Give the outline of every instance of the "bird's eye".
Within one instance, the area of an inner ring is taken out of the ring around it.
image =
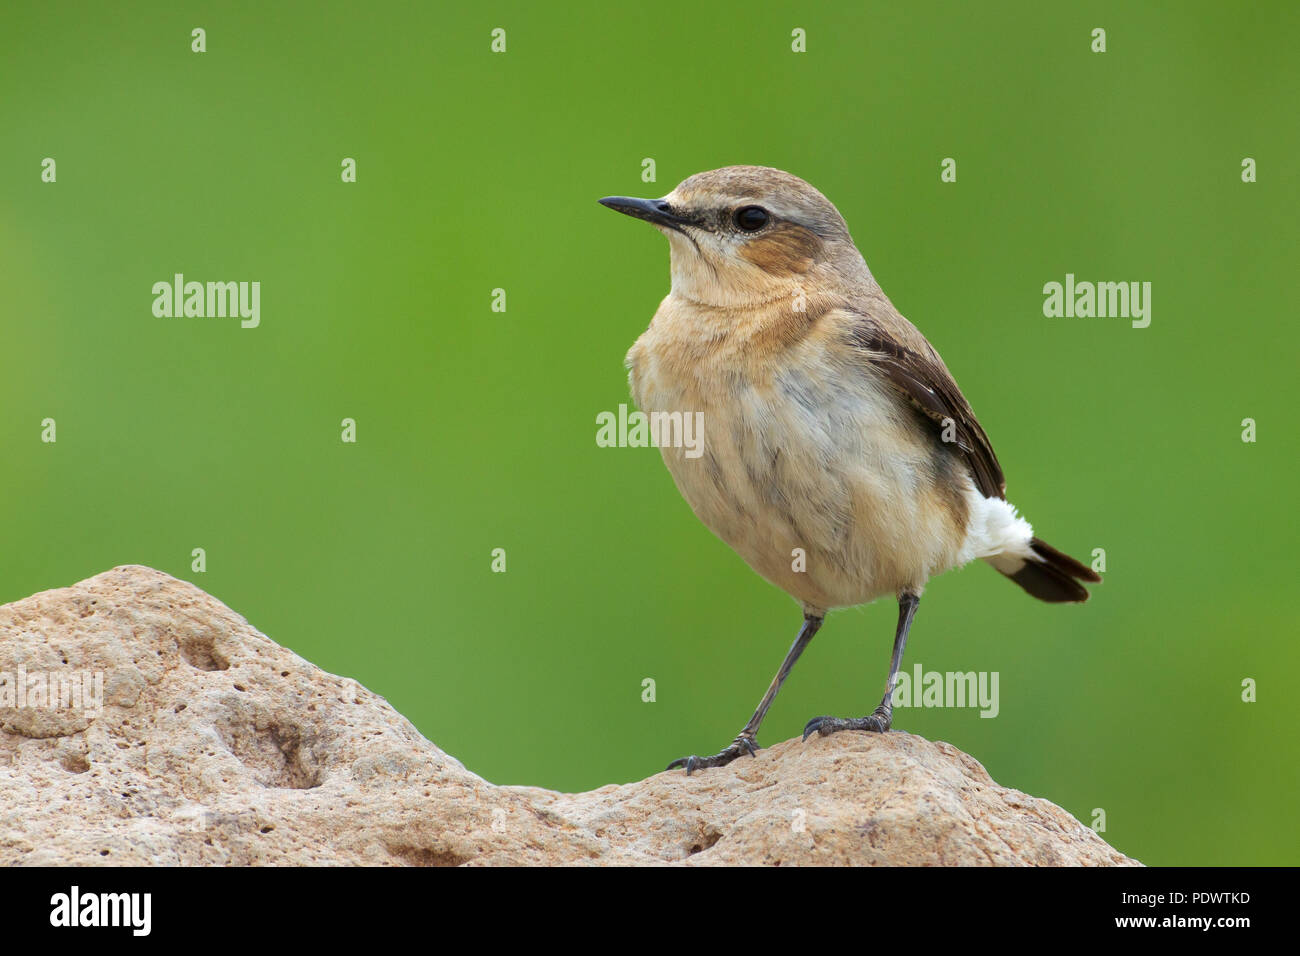
[[[737,210],[734,216],[734,221],[739,228],[745,231],[752,232],[760,229],[769,222],[769,213],[760,206],[746,206]]]

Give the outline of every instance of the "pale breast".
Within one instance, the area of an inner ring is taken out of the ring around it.
[[[963,535],[937,486],[933,441],[916,430],[915,416],[874,376],[835,358],[833,330],[817,330],[773,356],[755,356],[744,341],[719,341],[702,350],[698,341],[683,344],[653,325],[627,356],[633,397],[643,411],[703,412],[702,454],[691,459],[682,448],[662,447],[661,454],[679,489],[697,516],[761,575],[813,609],[859,604],[904,588],[920,588],[931,575],[953,566]]]

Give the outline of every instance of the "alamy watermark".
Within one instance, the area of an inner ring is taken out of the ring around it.
[[[980,707],[980,718],[995,718],[1000,711],[999,694],[999,672],[951,672],[925,671],[918,662],[910,675],[906,670],[900,670],[893,694],[893,707],[953,708]]]
[[[51,910],[49,920],[50,926],[58,928],[97,927],[116,927],[129,928],[136,937],[148,936],[151,931],[151,911],[152,895],[148,892],[95,893],[82,891],[78,885],[72,885],[68,893],[57,893],[50,897]]]
[[[85,713],[101,713],[103,708],[103,673],[77,670],[29,671],[20,664],[13,672],[0,670],[0,707],[22,709],[79,710]]]
[[[210,281],[206,282],[186,281],[182,273],[176,273],[170,281],[162,280],[153,284],[152,293],[155,297],[152,308],[154,316],[161,318],[183,317],[212,318],[239,317],[243,328],[256,328],[260,323],[260,281]]]
[[[1043,314],[1047,317],[1067,318],[1110,317],[1131,319],[1132,328],[1147,328],[1151,321],[1152,282],[1108,282],[1076,281],[1074,274],[1066,274],[1064,283],[1050,281],[1043,286]]]
[[[603,411],[596,415],[596,443],[598,447],[664,447],[685,448],[685,458],[696,459],[703,455],[704,412],[657,411],[647,414],[638,410],[629,411],[627,404],[620,404],[617,412]]]

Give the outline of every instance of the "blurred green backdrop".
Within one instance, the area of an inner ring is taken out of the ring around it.
[[[655,231],[597,206],[603,194],[663,195],[689,173],[737,162],[781,166],[813,182],[839,206],[882,287],[942,352],[991,435],[1009,478],[1009,495],[1048,540],[1081,558],[1106,548],[1108,579],[1083,608],[1040,605],[982,565],[935,580],[923,601],[906,666],[1001,672],[1001,716],[986,721],[973,710],[899,710],[896,726],[967,749],[1001,782],[1060,803],[1088,825],[1103,807],[1111,843],[1150,864],[1298,863],[1295,557],[1297,179],[1300,10],[1294,3],[1233,4],[697,3],[551,9],[539,4],[154,4],[8,3],[0,15],[0,501],[0,602],[71,583],[123,563],[145,563],[198,583],[303,657],[382,693],[430,738],[490,780],[573,790],[642,777],[682,754],[715,752],[744,722],[796,632],[800,613],[696,522],[652,449],[598,449],[594,416],[629,400],[622,358],[667,290],[667,244]],[[896,608],[886,602],[833,615],[780,697],[759,739],[770,744],[795,734],[813,714],[869,712],[886,670]],[[178,271],[195,280],[260,280],[262,327],[244,331],[235,320],[154,318],[150,286]],[[1152,281],[1152,323],[1043,317],[1041,286],[1070,272],[1082,279]],[[43,418],[58,420],[58,444],[39,441]],[[358,183],[340,182],[342,158],[357,159]],[[490,573],[491,549],[506,548],[508,572]],[[957,159],[958,182],[940,183],[942,158]],[[356,418],[359,442],[340,442],[342,418]],[[40,182],[42,158],[57,159],[57,184]],[[1259,680],[1258,703],[1240,702],[1245,677]],[[1258,183],[1241,182],[1242,158],[1258,160]],[[1107,53],[1090,52],[1092,28],[1107,29]],[[1240,440],[1244,417],[1258,420],[1258,443]],[[207,53],[191,53],[192,28],[207,30]],[[207,573],[190,571],[194,547],[207,549]],[[793,28],[807,30],[807,53],[791,53]],[[489,51],[495,27],[507,30],[507,53]],[[507,312],[490,311],[492,289],[507,290]],[[645,157],[657,161],[657,183],[640,181]],[[645,677],[657,681],[657,702],[640,700]]]

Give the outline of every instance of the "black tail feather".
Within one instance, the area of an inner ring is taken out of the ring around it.
[[[1089,593],[1080,581],[1098,583],[1102,578],[1093,570],[1035,537],[1031,539],[1030,546],[1036,556],[1042,560],[1027,559],[1023,567],[1017,571],[1005,574],[1029,594],[1045,602],[1056,603],[1072,602],[1081,603],[1088,599]]]

